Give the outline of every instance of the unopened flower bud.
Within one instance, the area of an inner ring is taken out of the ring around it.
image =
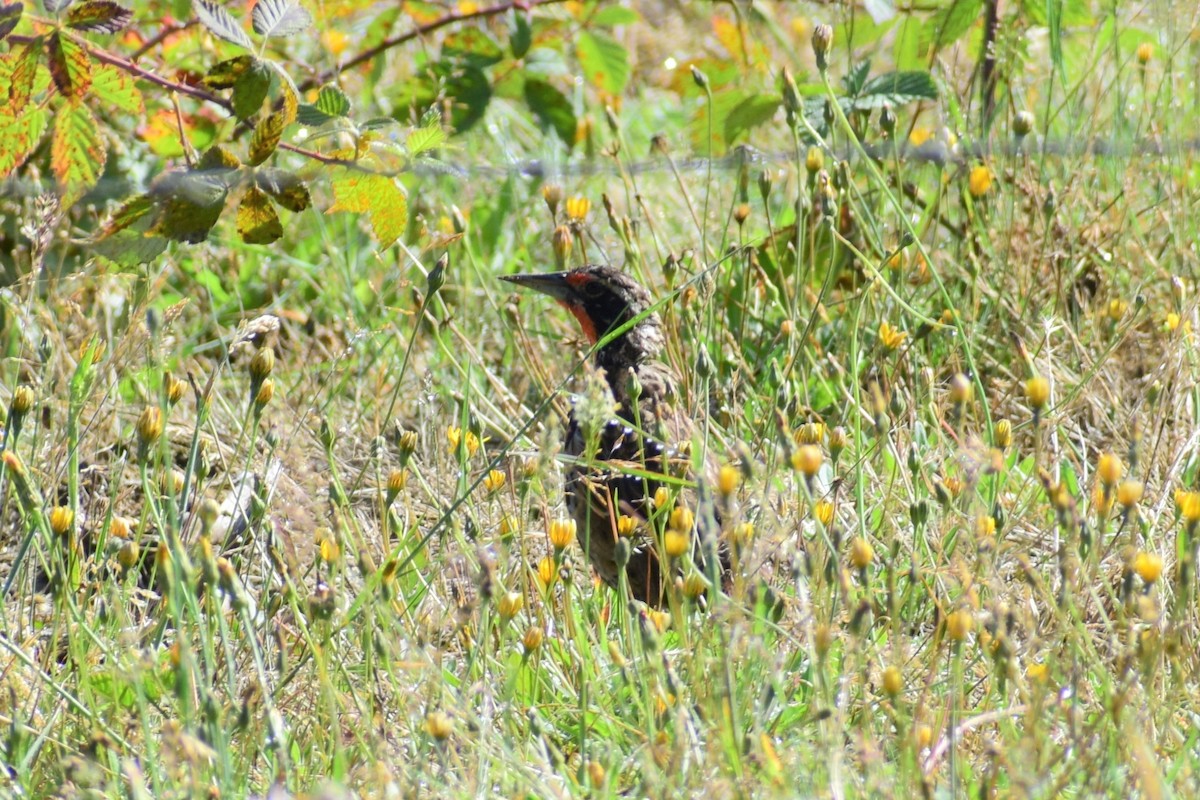
[[[828,56],[833,40],[833,27],[827,24],[820,24],[814,27],[812,35],[812,45],[818,70],[822,73],[826,72],[828,65]]]

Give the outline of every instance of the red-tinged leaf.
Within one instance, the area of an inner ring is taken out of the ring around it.
[[[105,164],[107,152],[96,119],[86,105],[80,102],[70,102],[55,113],[51,152],[51,166],[59,182],[62,201],[64,208],[74,203],[94,186]]]
[[[220,4],[206,0],[194,0],[193,6],[200,21],[207,29],[217,36],[231,43],[249,50],[253,50],[253,43],[244,29]]]
[[[221,61],[212,67],[204,78],[203,83],[207,86],[214,89],[226,89],[233,88],[237,81],[256,60],[252,55],[243,55]]]
[[[88,0],[82,4],[72,7],[67,16],[67,25],[73,29],[95,33],[117,33],[129,25],[133,16],[132,11],[111,0]]]
[[[82,98],[90,86],[92,80],[90,58],[81,44],[60,31],[56,31],[50,38],[48,42],[49,66],[53,80],[60,93],[69,98]]]
[[[255,179],[258,187],[273,197],[275,201],[288,210],[294,212],[299,212],[308,208],[311,204],[311,198],[308,188],[301,178],[294,174],[279,169],[262,169],[255,172]]]
[[[131,76],[119,68],[98,62],[93,69],[92,95],[120,110],[139,117],[144,114],[145,108],[142,96]]]
[[[154,200],[148,193],[133,197],[116,210],[102,228],[100,238],[107,238],[129,227],[152,212],[156,206]]]
[[[279,143],[285,125],[283,112],[274,112],[261,119],[255,127],[249,147],[248,162],[251,166],[256,166],[264,162],[275,150]]]
[[[407,225],[407,200],[404,193],[390,177],[345,168],[339,177],[334,178],[332,182],[335,203],[328,209],[328,213],[344,211],[370,214],[370,221],[376,237],[382,247],[388,247],[402,235]]]
[[[7,37],[16,27],[23,13],[23,4],[20,2],[9,4],[0,3],[0,41]]]
[[[23,114],[8,115],[12,108],[5,109],[0,105],[0,174],[0,179],[5,178],[24,163],[39,143],[47,125],[46,111],[37,106],[28,107]]]
[[[19,114],[27,104],[33,92],[41,47],[41,40],[34,40],[8,54],[4,58],[8,63],[4,66],[11,66],[11,70],[8,74],[8,103],[13,116]],[[4,95],[0,91],[0,98]]]
[[[251,186],[243,197],[237,212],[237,228],[244,242],[248,244],[269,244],[279,239],[283,232],[277,212],[267,194],[255,186]]]

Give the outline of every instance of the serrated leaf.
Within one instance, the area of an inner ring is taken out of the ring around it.
[[[268,93],[271,83],[270,72],[265,63],[255,58],[241,75],[235,80],[231,99],[234,112],[241,119],[247,119],[259,111]]]
[[[524,98],[537,120],[545,127],[552,129],[561,141],[570,149],[574,145],[577,126],[577,120],[571,103],[562,92],[547,82],[531,78],[526,80],[524,88]]]
[[[95,33],[116,33],[127,27],[133,18],[132,11],[111,0],[88,0],[82,4],[71,8],[67,16],[67,25],[73,29]]]
[[[141,93],[136,87],[134,79],[127,73],[112,65],[97,63],[93,69],[92,95],[122,111],[139,116],[145,112],[144,102]]]
[[[8,101],[9,109],[14,117],[24,109],[33,93],[41,49],[41,39],[30,42],[4,56],[7,66],[12,66],[8,76]]]
[[[116,232],[112,235],[92,242],[89,246],[92,253],[125,268],[131,268],[154,261],[167,247],[169,242],[166,238],[135,229],[127,229]]]
[[[264,162],[275,150],[278,145],[285,126],[283,112],[274,112],[261,119],[255,127],[250,143],[247,163],[252,166],[256,166]]]
[[[415,157],[423,153],[440,147],[447,139],[446,132],[439,123],[416,129],[411,132],[406,141],[405,145],[410,157]]]
[[[82,98],[90,86],[92,81],[90,60],[86,51],[79,43],[60,31],[57,31],[50,36],[47,45],[50,72],[55,85],[61,94],[68,98]]]
[[[346,169],[331,181],[335,202],[328,210],[328,214],[343,211],[369,214],[372,228],[381,247],[389,247],[402,235],[407,225],[407,199],[403,192],[392,179],[385,176]]]
[[[875,77],[866,82],[859,95],[850,101],[851,108],[862,110],[881,108],[885,105],[898,106],[921,100],[936,100],[938,96],[937,84],[930,73],[922,71],[903,71],[886,73]]]
[[[212,174],[221,173],[220,178],[228,185],[231,181],[226,173],[240,169],[241,163],[236,155],[222,145],[217,144],[211,147],[203,153],[196,165],[196,172],[202,171]]]
[[[576,43],[576,53],[586,79],[599,89],[612,95],[620,94],[628,82],[630,71],[627,51],[623,46],[608,36],[583,30],[578,36]]]
[[[282,109],[285,126],[296,121],[299,105],[299,91],[289,73],[284,69],[282,65],[274,61],[267,61],[268,66],[279,76],[283,104]]]
[[[193,0],[193,6],[200,21],[210,32],[226,41],[249,50],[253,50],[253,43],[243,27],[221,6],[209,0]]]
[[[311,26],[312,18],[308,11],[293,0],[257,0],[252,12],[252,26],[256,33],[266,37],[288,37],[300,32]]]
[[[51,167],[58,180],[63,208],[70,206],[94,186],[105,164],[107,153],[97,122],[89,108],[81,102],[75,101],[67,104],[55,113],[51,147]]]
[[[72,4],[73,0],[43,0],[43,5],[47,13],[56,14],[66,9]]]
[[[204,241],[218,220],[223,209],[227,193],[226,176],[202,171],[193,172],[178,170],[160,175],[151,186],[151,194],[155,200],[160,213],[150,232],[176,241],[194,244]]]
[[[339,87],[332,85],[326,85],[321,88],[315,103],[299,105],[297,119],[301,124],[313,126],[322,125],[335,119],[347,116],[351,107],[349,99]]]
[[[442,52],[443,59],[452,59],[464,64],[480,68],[484,68],[500,62],[504,57],[503,49],[480,28],[465,27],[447,36],[443,43]]]
[[[255,179],[258,187],[269,194],[277,202],[286,209],[293,212],[299,212],[308,208],[311,204],[311,196],[306,185],[300,177],[292,173],[277,169],[262,169],[255,172]]]
[[[237,230],[246,244],[269,244],[279,239],[283,233],[278,214],[267,194],[256,186],[252,186],[246,192],[239,205],[237,213]]]
[[[17,26],[23,13],[23,4],[20,2],[9,4],[0,3],[0,41],[7,37]]]
[[[11,113],[16,109],[0,107],[0,142],[4,142],[0,149],[0,178],[5,178],[24,163],[39,143],[46,129],[47,115],[43,109],[35,105],[27,108],[23,113]]]
[[[219,90],[232,88],[240,77],[247,71],[256,59],[250,55],[242,55],[229,59],[223,60],[212,67],[204,78],[203,83],[208,87]]]

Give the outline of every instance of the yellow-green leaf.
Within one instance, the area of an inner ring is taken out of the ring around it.
[[[81,44],[60,31],[56,31],[49,39],[48,44],[49,66],[54,83],[60,93],[69,98],[82,98],[92,83],[91,66],[89,56]]]
[[[59,183],[63,207],[70,206],[94,186],[105,164],[107,152],[96,119],[84,103],[76,101],[68,103],[56,112],[51,147],[51,165]]]
[[[0,107],[0,155],[0,178],[6,177],[24,163],[39,142],[46,128],[47,121],[46,112],[36,105],[27,108],[24,113],[17,115],[8,113],[16,109]]]
[[[92,76],[92,95],[126,113],[141,116],[145,110],[142,96],[130,75],[114,66],[100,63],[94,66]]]
[[[333,179],[332,186],[335,202],[328,210],[329,213],[344,211],[369,214],[374,233],[381,246],[387,247],[394,243],[404,231],[407,224],[407,200],[404,193],[393,179],[382,175],[367,173],[351,169],[342,169],[341,174]]]
[[[24,109],[33,93],[41,46],[41,40],[34,40],[4,56],[4,75],[0,75],[0,90],[5,88],[3,83],[7,82],[8,105],[14,116]],[[0,97],[5,95],[0,91]]]
[[[247,163],[255,167],[264,162],[275,150],[278,145],[285,126],[283,112],[274,112],[260,120],[254,130],[250,144]]]
[[[237,228],[244,242],[251,244],[269,244],[279,239],[282,235],[282,227],[277,213],[267,194],[255,186],[251,186],[243,197],[237,212]]]

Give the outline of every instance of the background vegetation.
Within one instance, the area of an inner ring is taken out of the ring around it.
[[[0,487],[0,746],[7,792],[39,796],[742,796],[1194,796],[1198,790],[1196,525],[1200,518],[1196,337],[1196,10],[1169,3],[939,1],[923,5],[762,3],[408,2],[19,0],[0,6],[0,390],[6,407]],[[682,580],[662,613],[634,607],[593,580],[577,546],[563,547],[559,442],[570,391],[591,392],[575,322],[539,298],[511,296],[496,275],[590,261],[621,263],[657,294],[686,403],[703,423],[692,446],[726,466],[715,480],[737,573],[728,595]]]

